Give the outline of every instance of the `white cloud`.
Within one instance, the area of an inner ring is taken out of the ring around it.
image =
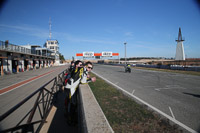
[[[13,32],[26,35],[32,36],[40,38],[47,38],[48,36],[48,31],[31,25],[23,25],[25,24],[21,25],[10,25],[0,24],[0,26],[3,30],[4,28],[4,32]]]
[[[123,34],[128,37],[133,37],[134,36],[132,32],[127,32]]]
[[[80,42],[86,43],[101,44],[108,44],[112,45],[119,44],[119,42],[115,41],[111,41],[107,39],[91,39],[87,37],[84,37],[74,36],[70,34],[66,33],[56,33],[56,36],[60,36],[61,38],[61,35],[63,39],[64,38],[68,41],[75,43],[82,43]]]
[[[3,29],[4,32],[9,32],[21,34],[35,37],[44,39],[49,37],[49,31],[41,28],[35,27],[37,26],[23,24],[21,25],[10,25],[0,24],[0,28]],[[68,33],[56,32],[54,32],[52,36],[58,39],[61,38],[68,41],[75,43],[80,43],[82,42],[87,43],[100,44],[104,44],[113,45],[118,44],[120,43],[115,41],[111,41],[108,39],[91,39],[86,37],[82,37],[74,36]]]

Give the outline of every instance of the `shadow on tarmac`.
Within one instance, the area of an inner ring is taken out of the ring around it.
[[[183,94],[190,95],[194,97],[200,98],[200,95],[196,94],[189,93],[185,92],[183,92]]]
[[[116,71],[118,72],[125,73],[125,71]]]
[[[57,99],[54,105],[57,109],[51,124],[49,129],[48,132],[49,133],[56,133],[54,132],[60,133],[65,132],[74,133],[78,133],[78,124],[75,126],[70,126],[67,124],[67,120],[64,115],[65,112],[64,101],[66,94],[67,93],[61,91],[57,93]]]

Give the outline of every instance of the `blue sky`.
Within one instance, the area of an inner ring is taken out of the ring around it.
[[[181,28],[183,37],[185,37],[184,45],[186,57],[189,58],[200,58],[200,9],[195,0],[8,0],[0,11],[0,40],[2,41],[9,40],[10,43],[18,45],[35,44],[42,46],[49,37],[49,19],[51,16],[52,24],[52,38],[59,41],[60,53],[63,54],[66,59],[69,59],[77,53],[81,53],[87,51],[91,51],[98,53],[105,51],[110,51],[120,53],[120,57],[124,57],[124,42],[127,42],[127,57],[175,57],[176,45],[175,39],[178,37],[178,31],[180,26]]]

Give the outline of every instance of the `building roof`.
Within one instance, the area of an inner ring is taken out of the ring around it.
[[[53,53],[55,52],[48,48],[38,48],[40,47],[36,48],[36,50],[45,50],[46,52],[46,50],[52,53]]]
[[[58,40],[54,39],[48,40],[47,38],[47,41],[57,41],[58,43]]]

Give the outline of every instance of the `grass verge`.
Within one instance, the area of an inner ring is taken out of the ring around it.
[[[129,132],[140,133],[161,133],[159,132],[166,133],[179,133],[183,131],[179,129],[177,125],[170,125],[169,121],[160,117],[158,114],[154,113],[143,106],[137,103],[132,99],[125,95],[120,91],[103,80],[95,75],[91,73],[91,77],[92,76],[98,77],[97,78],[96,82],[90,83],[89,84],[95,96],[105,115],[114,131],[114,132],[119,133]]]
[[[170,72],[175,73],[186,74],[200,76],[200,72],[194,71],[190,71],[176,70],[165,69],[153,68],[139,67],[133,67],[134,70],[134,68],[139,69],[152,70],[157,71]]]

